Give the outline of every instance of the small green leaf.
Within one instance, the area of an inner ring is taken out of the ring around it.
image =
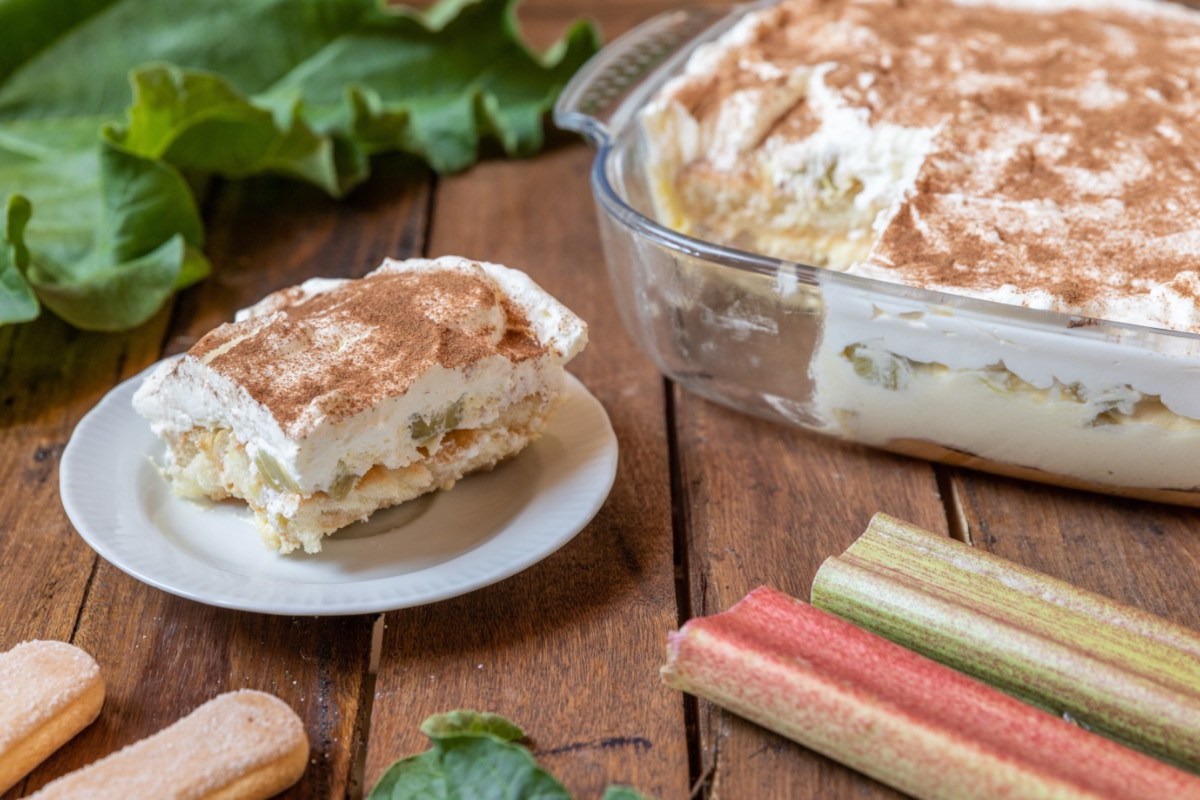
[[[456,710],[447,713],[430,716],[420,726],[421,731],[434,740],[453,735],[489,735],[506,742],[518,741],[524,738],[525,733],[519,726],[502,716],[491,713],[468,710]]]
[[[428,717],[420,728],[432,739],[433,747],[424,753],[398,761],[391,765],[370,793],[367,800],[530,800],[570,800],[570,796],[560,782],[538,765],[528,749],[513,742],[525,735],[520,727],[499,715],[463,710]]]
[[[424,753],[397,761],[388,768],[368,796],[367,800],[541,800],[570,800],[570,795],[558,780],[537,764],[527,748],[514,743],[526,735],[518,725],[497,714],[467,710],[458,710],[427,717],[420,729],[433,740],[433,747]],[[613,785],[606,790],[603,800],[651,800],[629,787]]]
[[[376,784],[366,800],[443,800],[449,797],[448,788],[438,752],[432,749],[418,755],[403,759],[392,764]]]
[[[121,330],[141,324],[155,314],[175,291],[208,274],[208,263],[198,248],[204,236],[199,214],[185,181],[173,167],[160,161],[141,157],[107,140],[100,147],[100,184],[88,188],[95,199],[80,208],[89,215],[76,220],[49,194],[46,221],[36,242],[31,239],[27,278],[41,302],[71,324],[87,330]],[[42,218],[42,207],[33,208],[31,233]]]
[[[631,787],[618,785],[610,785],[606,790],[603,796],[603,800],[651,800],[651,798],[642,794]]]
[[[433,750],[393,763],[372,790],[367,800],[446,800],[464,798],[475,800],[570,800],[570,795],[554,777],[538,765],[526,748],[481,733],[447,735],[434,741]]]
[[[558,780],[537,764],[530,752],[520,745],[501,742],[489,736],[469,735],[457,735],[435,740],[435,746],[441,757],[441,763],[452,797],[473,798],[480,800],[570,800],[570,795]]]

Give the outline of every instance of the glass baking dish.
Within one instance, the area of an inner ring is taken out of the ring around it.
[[[555,108],[556,124],[583,133],[598,149],[590,177],[616,306],[630,332],[666,376],[701,397],[775,421],[914,456],[1058,485],[1200,507],[1200,335],[1036,310],[903,286],[741,251],[682,235],[655,222],[645,166],[646,146],[637,115],[664,82],[680,72],[690,54],[765,2],[734,9],[693,8],[660,15],[610,44],[573,78]]]

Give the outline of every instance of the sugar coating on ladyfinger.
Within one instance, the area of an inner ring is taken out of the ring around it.
[[[30,797],[38,800],[87,798],[91,800],[129,800],[133,798],[155,798],[159,800],[266,800],[294,784],[305,771],[310,746],[301,720],[287,704],[270,694],[251,690],[241,690],[218,696],[170,726],[103,759],[52,782]]]
[[[34,640],[23,643],[0,655],[0,794],[7,790],[97,717],[104,701],[104,685],[98,665],[88,653],[66,642]]]

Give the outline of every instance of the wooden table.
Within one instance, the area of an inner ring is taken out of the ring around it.
[[[691,396],[662,379],[621,328],[609,292],[586,178],[592,155],[585,145],[560,135],[542,156],[523,162],[489,161],[462,175],[439,180],[397,158],[378,161],[373,179],[340,204],[304,187],[268,180],[220,184],[205,204],[214,274],[138,330],[114,335],[81,334],[47,314],[35,323],[0,331],[0,651],[32,637],[72,641],[95,655],[106,676],[109,697],[98,721],[5,797],[16,797],[164,726],[219,692],[247,686],[273,692],[299,710],[312,742],[311,765],[289,798],[356,798],[395,759],[426,748],[417,724],[430,713],[461,707],[497,711],[526,726],[538,757],[582,798],[597,797],[608,782],[630,783],[660,798],[887,797],[896,793],[770,733],[663,686],[658,678],[666,633],[693,615],[719,612],[762,583],[804,598],[819,562],[850,544],[874,511],[883,510],[1177,621],[1200,628],[1200,513],[1035,486],[852,447],[752,419]],[[379,616],[287,618],[219,610],[144,586],[97,557],[72,530],[58,499],[58,460],[76,422],[105,392],[165,354],[175,353],[264,293],[314,275],[357,276],[388,256],[466,254],[522,267],[591,323],[592,344],[571,368],[607,407],[622,447],[619,474],[607,505],[581,534],[557,553],[516,577],[461,598]],[[525,5],[522,14],[534,39],[544,42],[580,12],[599,20],[608,38],[671,4],[657,0],[546,0]]]

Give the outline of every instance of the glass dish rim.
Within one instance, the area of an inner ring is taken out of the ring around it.
[[[592,194],[606,215],[632,233],[680,253],[710,263],[767,278],[788,275],[805,284],[832,283],[859,290],[870,290],[888,297],[923,302],[932,306],[949,307],[1052,329],[1066,335],[1111,339],[1115,336],[1121,345],[1132,345],[1148,337],[1200,343],[1200,333],[1025,306],[896,283],[738,249],[694,237],[669,228],[636,209],[622,197],[609,177],[615,143],[624,135],[638,132],[629,130],[650,97],[671,78],[696,48],[714,39],[744,16],[778,0],[760,0],[730,8],[639,80],[635,87],[620,99],[610,117],[621,122],[614,129],[572,104],[606,66],[604,55],[643,34],[646,29],[679,11],[661,13],[617,38],[582,66],[564,89],[554,109],[554,122],[560,127],[583,133],[597,149],[589,172]]]

